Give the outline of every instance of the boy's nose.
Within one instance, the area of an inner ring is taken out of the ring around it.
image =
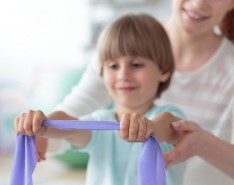
[[[121,67],[118,72],[118,80],[128,80],[130,77],[130,72],[128,68],[126,67]]]

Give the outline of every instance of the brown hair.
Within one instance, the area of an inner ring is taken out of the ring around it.
[[[234,43],[234,9],[232,9],[232,10],[228,12],[221,23],[221,30],[224,35]]]
[[[114,22],[108,27],[104,31],[99,39],[98,45],[99,55],[99,59],[101,67],[100,74],[103,75],[103,68],[104,62],[110,59],[115,59],[122,56],[142,57],[152,61],[157,65],[162,73],[167,72],[173,73],[175,67],[174,62],[172,51],[169,39],[164,29],[160,23],[156,19],[149,15],[145,14],[140,14],[136,15],[130,14],[132,15],[126,15],[118,19]],[[160,83],[156,96],[159,97],[164,90],[167,89],[170,83],[171,76],[167,81]]]

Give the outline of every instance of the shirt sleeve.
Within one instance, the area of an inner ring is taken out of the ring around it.
[[[96,55],[88,66],[85,71],[81,79],[77,85],[73,87],[71,93],[66,96],[63,102],[56,107],[55,110],[60,110],[65,112],[71,115],[71,116],[78,117],[82,115],[88,114],[98,109],[105,108],[111,101],[102,79],[99,74],[99,69],[100,69],[97,57]]]

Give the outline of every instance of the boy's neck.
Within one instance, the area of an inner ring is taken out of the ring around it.
[[[152,104],[144,105],[143,106],[134,108],[135,107],[124,107],[120,105],[116,105],[116,119],[119,123],[122,117],[125,113],[137,113],[141,115],[145,115],[145,113],[146,113],[152,108],[153,104],[152,102]]]

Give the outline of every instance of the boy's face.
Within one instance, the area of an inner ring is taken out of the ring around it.
[[[156,96],[157,91],[159,83],[168,79],[169,75],[167,74],[162,74],[158,68],[156,64],[149,60],[143,58],[137,57],[121,57],[114,60],[109,60],[104,62],[103,71],[103,78],[106,86],[111,96],[114,100],[118,106],[123,107],[130,109],[136,109],[143,106],[151,106]]]

